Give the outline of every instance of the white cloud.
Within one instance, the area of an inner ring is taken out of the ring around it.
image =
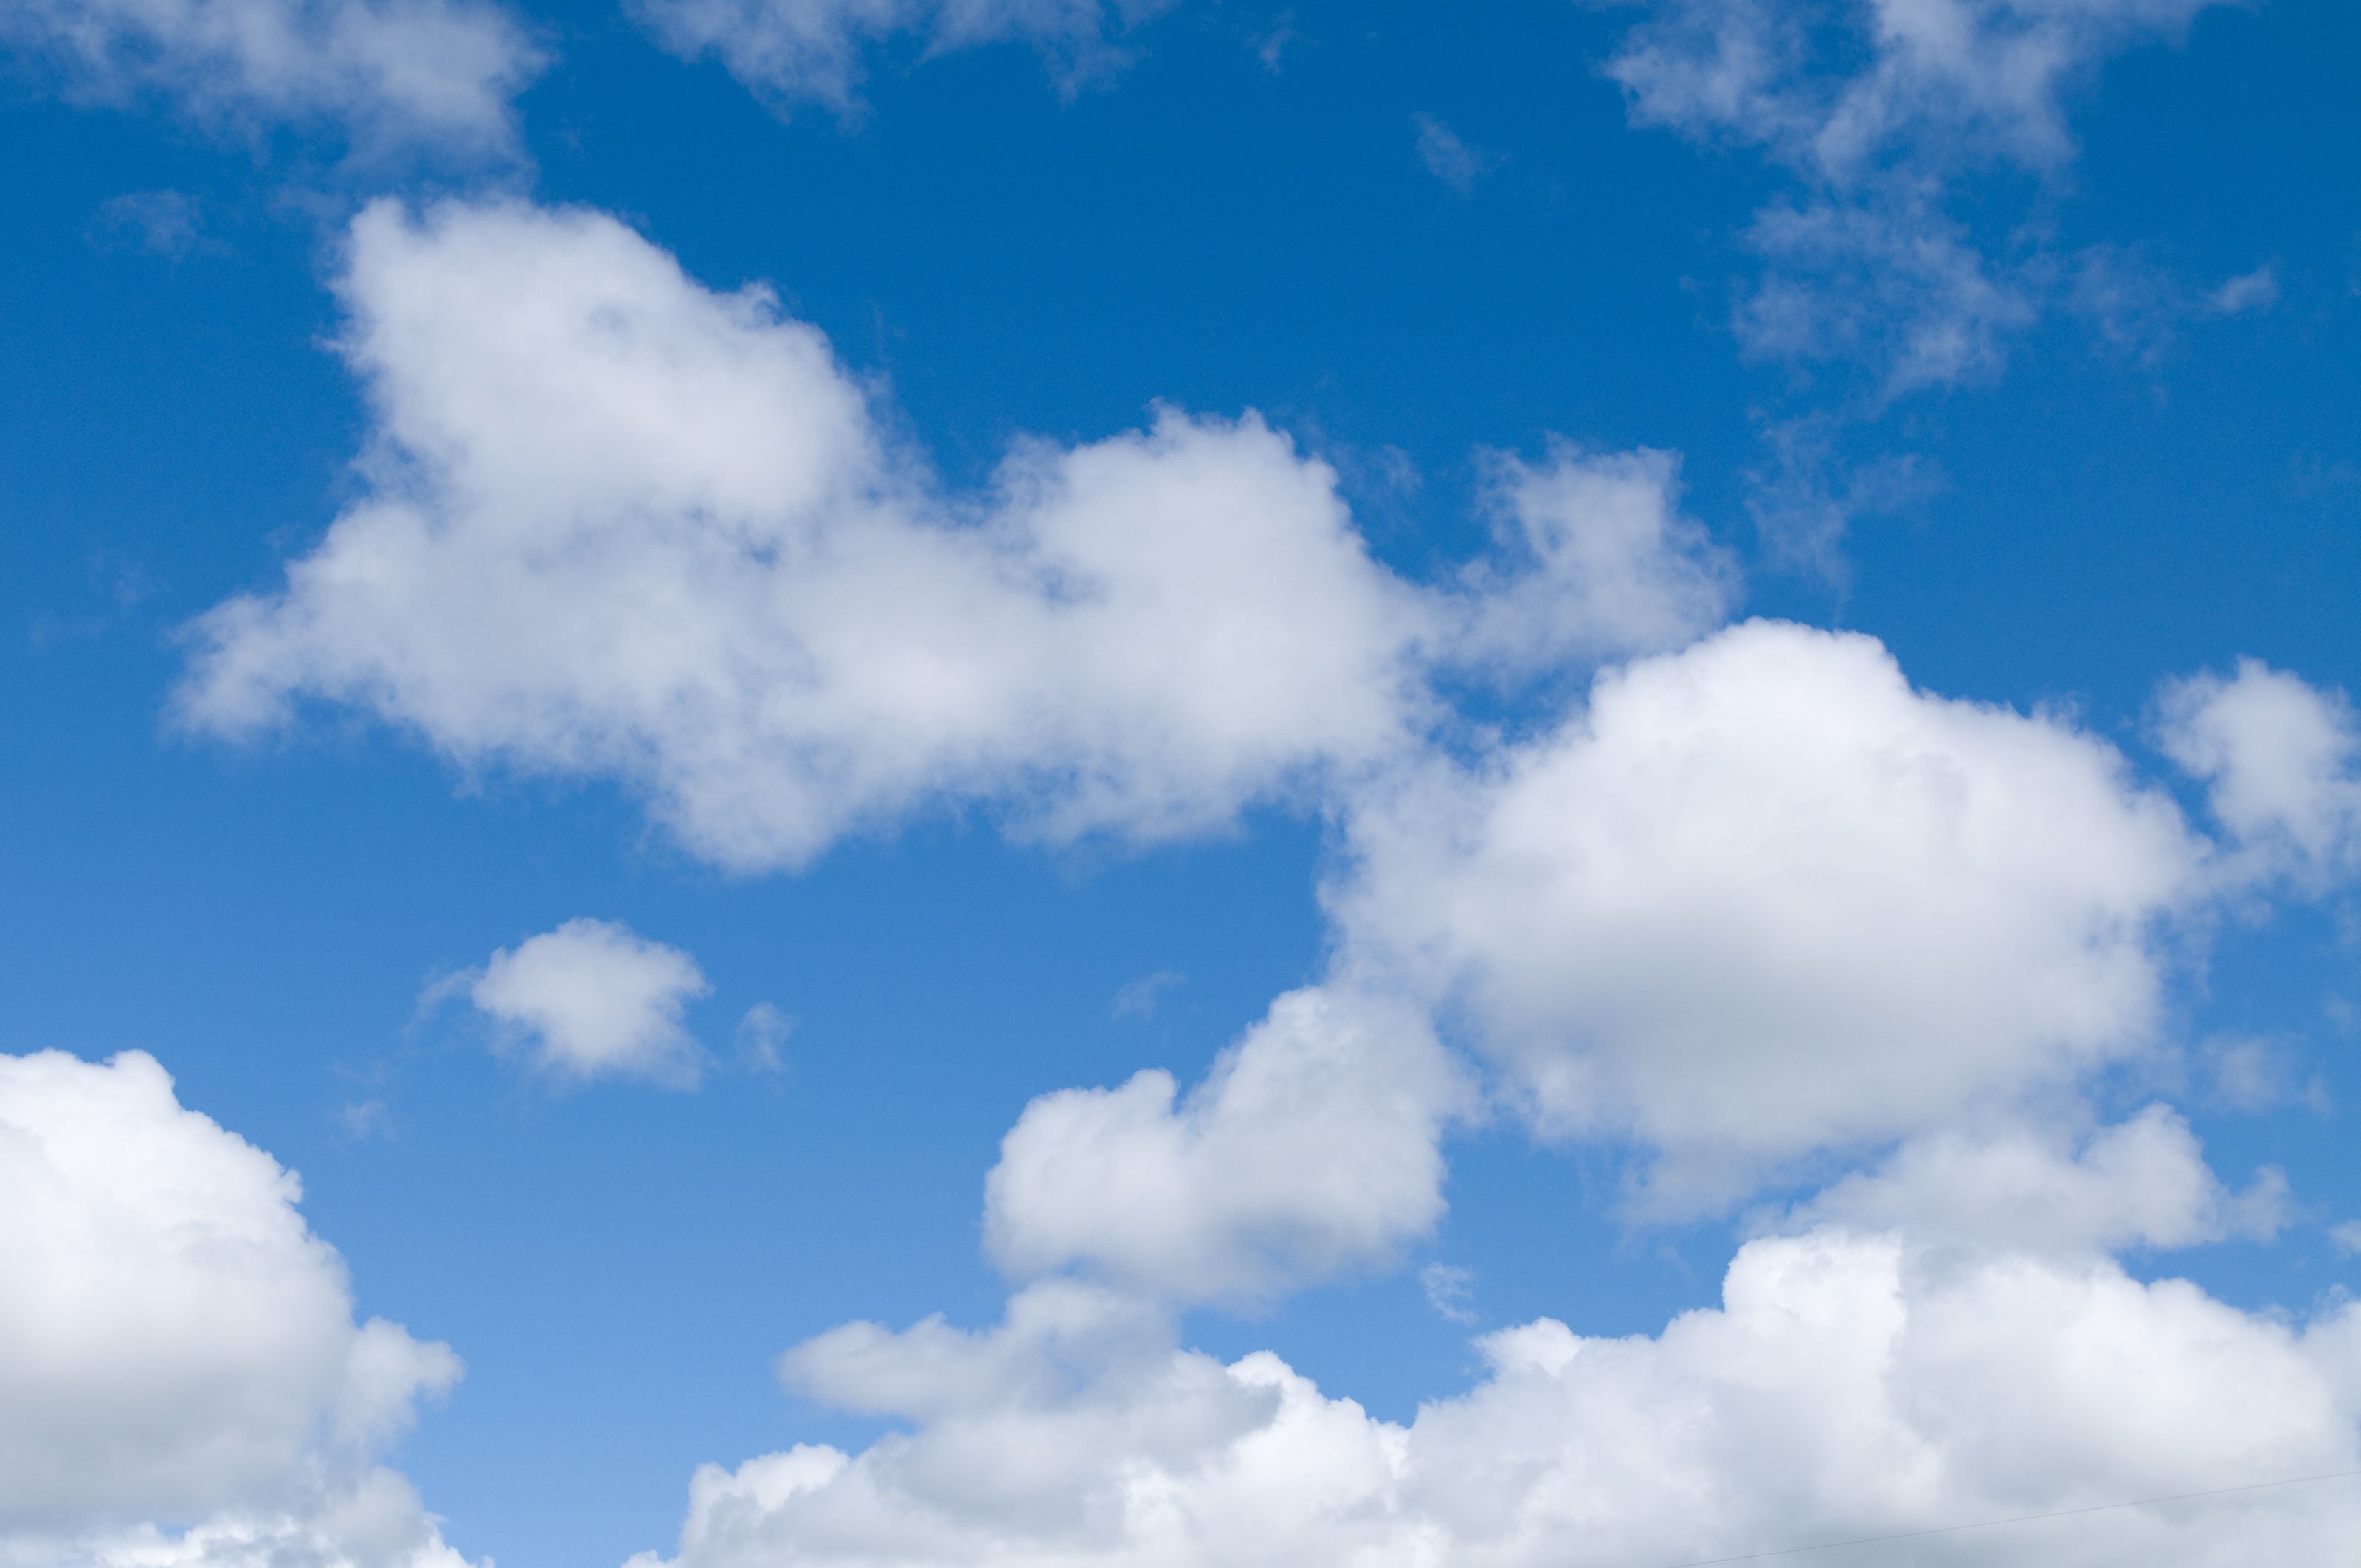
[[[856,108],[867,56],[895,35],[912,35],[933,55],[994,41],[1023,38],[1039,48],[1068,86],[1120,62],[1123,54],[1115,38],[1124,28],[1165,8],[1170,0],[631,0],[630,8],[666,48],[686,58],[717,56],[738,81],[781,107],[809,101],[843,112]]]
[[[1078,1266],[1128,1288],[1170,1299],[1257,1298],[1302,1280],[1389,1259],[1403,1243],[1427,1233],[1443,1212],[1441,1128],[1470,1104],[1466,1088],[1419,1010],[1334,985],[1290,992],[1224,1054],[1203,1082],[1180,1100],[1170,1073],[1145,1070],[1116,1090],[1068,1090],[1035,1099],[1004,1141],[1001,1158],[987,1179],[985,1245],[1005,1271],[1022,1278]]]
[[[1109,1017],[1145,1019],[1153,1017],[1164,1005],[1168,996],[1186,984],[1186,975],[1178,970],[1163,970],[1139,976],[1119,987],[1108,1005]]]
[[[2198,12],[2228,0],[1877,0],[1834,14],[1826,5],[1777,5],[1762,0],[1670,0],[1629,38],[1609,71],[1628,91],[1634,118],[1706,137],[1731,137],[1762,145],[1780,159],[1836,184],[1860,181],[1898,156],[1938,167],[2001,159],[2039,169],[2064,160],[2073,149],[2062,106],[2067,89],[2105,55],[2150,38],[2175,38]]]
[[[1842,422],[1824,413],[1764,422],[1760,429],[1769,461],[1743,475],[1749,487],[1748,511],[1767,553],[1785,567],[1813,572],[1830,583],[1842,584],[1847,575],[1839,546],[1857,518],[1894,511],[1925,499],[1940,488],[1940,475],[1915,455],[1887,455],[1865,461],[1845,461],[1837,449]]]
[[[361,705],[467,765],[620,778],[699,856],[741,870],[802,863],[843,833],[887,826],[918,809],[982,803],[1020,835],[1060,840],[1102,833],[1144,842],[1225,829],[1246,806],[1329,787],[1402,750],[1433,713],[1422,681],[1432,660],[1480,664],[1515,651],[1484,619],[1514,614],[1557,647],[1611,652],[1624,635],[1673,636],[1728,588],[1727,564],[1650,488],[1672,483],[1667,459],[1556,456],[1510,487],[1535,559],[1466,590],[1417,589],[1374,564],[1335,492],[1335,475],[1250,414],[1233,422],[1162,411],[1149,429],[1073,449],[1020,444],[986,497],[949,498],[873,422],[863,394],[811,327],[782,317],[767,292],[710,293],[641,237],[601,214],[445,204],[417,220],[381,203],[357,220],[340,291],[352,319],[343,345],[379,411],[365,493],[271,596],[234,598],[201,620],[180,711],[194,726],[234,736],[285,721],[302,697]]]
[[[2116,751],[2063,721],[1917,693],[1873,640],[1757,621],[1609,672],[1563,722],[1464,766],[1433,756],[1363,784],[1346,814],[1348,861],[1325,892],[1340,948],[1328,981],[1281,998],[1185,1099],[1168,1072],[1146,1071],[1120,1088],[1053,1092],[1027,1107],[987,1182],[987,1248],[1015,1278],[1074,1268],[1163,1300],[1253,1299],[1339,1271],[1389,1262],[1443,1213],[1441,1136],[1476,1103],[1428,1020],[1435,1015],[1502,1069],[1502,1085],[1547,1133],[1631,1139],[1655,1159],[1643,1197],[1671,1211],[1723,1203],[1799,1161],[1915,1136],[1882,1174],[1844,1183],[1811,1212],[2027,1245],[2188,1245],[2276,1224],[2276,1178],[2234,1200],[2206,1169],[2184,1124],[2160,1110],[2087,1140],[2023,1115],[2037,1105],[2064,1115],[2085,1073],[2151,1046],[2165,978],[2160,927],[2204,903],[2206,850],[2165,796],[2137,787]],[[1625,510],[1662,532],[1662,477],[1636,485]],[[1590,497],[1570,510],[1612,517],[1618,507]]]
[[[783,1048],[795,1029],[795,1021],[771,1003],[755,1003],[741,1018],[736,1031],[741,1057],[749,1069],[759,1072],[778,1072],[785,1069]]]
[[[812,1445],[696,1475],[675,1568],[744,1568],[783,1561],[882,1568],[1165,1568],[1188,1563],[1529,1568],[1684,1562],[2346,1470],[2361,1464],[2361,1319],[2345,1307],[2301,1330],[2232,1309],[2181,1281],[2143,1285],[2105,1261],[1916,1249],[1889,1235],[1829,1229],[1748,1244],[1730,1266],[1720,1307],[1683,1314],[1654,1338],[1593,1339],[1545,1319],[1477,1340],[1489,1371],[1468,1393],[1424,1405],[1410,1426],[1375,1420],[1352,1400],[1327,1397],[1267,1352],[1227,1365],[1170,1346],[1156,1320],[1069,1286],[1017,1297],[1003,1328],[970,1334],[931,1321],[904,1333],[854,1324],[790,1354],[789,1381],[820,1398],[911,1423],[856,1455]],[[1890,1561],[2195,1568],[2332,1559],[2361,1525],[2352,1488],[2323,1486],[1964,1534]]]
[[[684,1087],[695,1085],[702,1054],[682,1022],[686,1005],[711,989],[692,956],[609,922],[579,917],[494,955],[467,984],[474,1006],[531,1045],[536,1067],[567,1079],[636,1078]]]
[[[2265,1172],[2244,1194],[2230,1194],[2209,1168],[2185,1119],[2163,1105],[2152,1105],[2125,1123],[2095,1131],[2079,1142],[2057,1129],[2012,1124],[1982,1135],[1949,1129],[1906,1143],[1880,1170],[1847,1177],[1801,1208],[1804,1223],[1831,1220],[2004,1248],[2065,1254],[2112,1252],[2129,1246],[2183,1247],[2240,1236],[2268,1240],[2285,1223],[2285,1181],[2277,1172]]]
[[[130,1052],[101,1066],[53,1052],[0,1060],[0,1252],[9,1262],[0,1272],[0,1563],[264,1563],[258,1541],[306,1542],[321,1561],[372,1568],[457,1568],[405,1485],[368,1462],[410,1423],[417,1400],[449,1388],[462,1369],[447,1345],[422,1343],[383,1319],[357,1323],[342,1260],[303,1223],[297,1180],[263,1153],[177,1102],[170,1080],[150,1057]]]
[[[2267,310],[2279,302],[2280,288],[2276,264],[2268,263],[2251,271],[2227,280],[2209,296],[2208,305],[2216,314],[2234,315]]]
[[[1471,1324],[1478,1320],[1472,1307],[1475,1276],[1468,1268],[1437,1262],[1428,1264],[1420,1270],[1419,1281],[1430,1309],[1446,1321],[1460,1324]]]
[[[246,1509],[227,1511],[182,1530],[148,1525],[71,1535],[0,1537],[0,1564],[7,1568],[478,1568],[442,1541],[436,1522],[424,1513],[413,1487],[399,1474],[379,1467],[321,1494],[300,1511]]]
[[[108,103],[161,94],[202,120],[236,126],[274,121],[341,122],[362,150],[380,150],[395,143],[430,143],[459,150],[509,153],[515,146],[512,98],[541,65],[540,55],[504,9],[479,0],[14,0],[0,11],[0,45],[11,45],[57,71],[70,93]]]
[[[2330,1095],[2324,1080],[2306,1064],[2294,1041],[2266,1036],[2228,1036],[2207,1041],[2197,1056],[2210,1102],[2250,1114],[2298,1104],[2320,1114],[2330,1110]]]
[[[1416,151],[1426,170],[1461,197],[1471,195],[1477,181],[1496,170],[1502,160],[1499,155],[1473,148],[1441,120],[1429,113],[1413,115]]]
[[[2207,785],[2210,808],[2243,852],[2240,872],[2290,873],[2315,885],[2361,872],[2361,723],[2344,694],[2313,687],[2298,677],[2249,658],[2240,660],[2231,678],[2204,674],[2168,685],[2162,696],[2161,744],[2175,762]]]
[[[1741,338],[1754,351],[1783,357],[1855,359],[1873,368],[1883,399],[1993,373],[2008,335],[2038,314],[2041,269],[1985,252],[1953,217],[1948,202],[1960,180],[1998,166],[2052,175],[2072,159],[2066,101],[2107,56],[2150,39],[2176,39],[2199,12],[2227,0],[1872,0],[1862,5],[1782,5],[1764,0],[1662,0],[1609,63],[1636,124],[1670,126],[1704,141],[1753,146],[1794,174],[1800,191],[1760,212],[1751,239],[1769,268],[1737,315]]]
[[[1686,650],[1609,670],[1562,725],[1467,768],[1435,764],[1370,797],[1349,828],[1355,864],[1327,894],[1352,952],[1454,1003],[1485,1051],[1510,1068],[1545,1127],[1636,1138],[1665,1153],[1677,1186],[1741,1185],[1765,1162],[1902,1135],[2072,1078],[2147,1042],[2161,984],[2152,927],[2194,897],[2202,852],[2168,800],[2133,786],[2116,752],[2060,720],[1919,694],[1872,638],[1752,621]]]
[[[1673,454],[1645,449],[1621,454],[1588,453],[1561,441],[1538,466],[1504,454],[1489,458],[1490,486],[1500,549],[1467,573],[1461,630],[1448,654],[1453,662],[1517,677],[1581,667],[1600,657],[1676,648],[1723,622],[1740,594],[1737,562],[1696,521],[1679,512],[1679,462]]]
[[[1749,237],[1770,266],[1759,288],[1740,307],[1734,323],[1742,346],[1761,356],[1794,360],[1859,359],[1882,367],[1884,397],[1990,376],[2002,367],[2005,337],[2036,318],[2034,302],[2021,281],[2001,275],[1950,221],[1918,202],[1893,200],[1872,205],[1817,200],[1801,204],[1774,203],[1756,214]]]
[[[201,203],[195,198],[171,189],[125,192],[100,204],[89,232],[93,244],[104,250],[135,248],[171,261],[181,261],[194,253],[225,249],[204,235]]]

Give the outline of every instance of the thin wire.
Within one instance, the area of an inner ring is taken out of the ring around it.
[[[1762,1552],[1675,1564],[1671,1568],[1718,1568],[1721,1565],[1870,1544],[1880,1543],[2094,1513],[2219,1497],[2239,1493],[2312,1484],[2361,1475],[2361,1469],[2102,1505],[2094,1505],[2036,1514]]]

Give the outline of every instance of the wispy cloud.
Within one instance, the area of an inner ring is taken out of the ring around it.
[[[1479,181],[1499,168],[1503,156],[1474,148],[1435,115],[1422,113],[1413,116],[1416,151],[1425,169],[1462,198],[1471,195]]]

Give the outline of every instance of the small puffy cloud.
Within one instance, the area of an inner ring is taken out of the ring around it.
[[[2166,1107],[2154,1104],[2122,1124],[2098,1130],[2079,1143],[2059,1131],[2014,1124],[1982,1135],[1955,1131],[1933,1133],[1904,1146],[1880,1170],[1846,1177],[1801,1209],[1802,1222],[1840,1221],[1873,1229],[1906,1228],[1915,1235],[2059,1254],[2118,1251],[2128,1246],[2186,1247],[2241,1235],[2267,1240],[2285,1223],[2285,1182],[2276,1172],[2267,1172],[2244,1194],[2232,1195],[2215,1178],[2185,1119]]]
[[[87,101],[115,102],[161,95],[201,120],[239,126],[280,122],[340,122],[359,149],[380,149],[398,144],[428,144],[459,151],[509,153],[516,144],[512,99],[541,65],[539,54],[504,8],[482,0],[14,0],[0,11],[0,39],[57,71],[68,92]]]
[[[1690,1562],[2341,1471],[2361,1466],[2361,1318],[2345,1306],[2301,1329],[2231,1308],[2182,1281],[2141,1284],[2104,1260],[1921,1249],[1887,1234],[1828,1228],[1748,1244],[1730,1266],[1719,1306],[1682,1314],[1653,1337],[1587,1338],[1547,1318],[1477,1340],[1488,1371],[1466,1394],[1426,1403],[1410,1425],[1378,1420],[1262,1352],[1227,1365],[1170,1345],[1158,1319],[1066,1286],[1018,1297],[1001,1328],[971,1334],[931,1320],[902,1333],[854,1324],[790,1353],[789,1379],[808,1393],[910,1424],[857,1454],[814,1445],[697,1473],[675,1555],[634,1558],[633,1568],[748,1568],[779,1562],[867,1568],[1147,1568],[1152,1564],[1380,1563],[1495,1568]],[[2176,1568],[2331,1560],[2361,1527],[2361,1501],[2345,1486],[2222,1498],[2196,1511],[2145,1507],[1946,1541],[1943,1562],[2095,1568],[2133,1561]]]
[[[1437,1262],[1427,1265],[1420,1270],[1419,1280],[1429,1308],[1446,1321],[1463,1325],[1475,1322],[1477,1317],[1472,1308],[1475,1277],[1472,1271],[1465,1267]]]
[[[1135,1297],[1070,1279],[1033,1284],[1011,1297],[1002,1328],[980,1333],[951,1327],[938,1315],[899,1332],[868,1321],[845,1324],[790,1350],[779,1359],[781,1383],[794,1392],[849,1412],[926,1420],[961,1410],[1055,1398],[1071,1387],[1073,1374],[1164,1349],[1168,1332],[1160,1315]]]
[[[1496,454],[1488,465],[1499,550],[1467,572],[1464,619],[1450,657],[1474,668],[1525,677],[1610,657],[1676,648],[1724,622],[1738,597],[1741,576],[1735,559],[1679,508],[1679,464],[1675,455],[1645,449],[1621,454],[1589,453],[1560,441],[1539,465]]]
[[[2062,721],[1916,692],[1882,645],[1866,637],[1752,621],[1676,652],[1609,670],[1562,724],[1466,767],[1437,763],[1371,794],[1349,825],[1353,863],[1326,894],[1352,953],[1443,1000],[1484,1052],[1506,1067],[1544,1127],[1636,1138],[1664,1154],[1671,1186],[1742,1185],[1752,1171],[1818,1149],[1893,1139],[2055,1083],[2147,1044],[2162,982],[2154,928],[2194,898],[2203,851],[2169,800],[2134,785],[2115,751]]]
[[[2228,279],[2209,295],[2208,305],[2215,314],[2237,315],[2268,309],[2279,302],[2280,286],[2276,264],[2268,263],[2249,272]]]
[[[736,1031],[741,1058],[750,1069],[760,1072],[780,1072],[786,1067],[782,1050],[794,1030],[796,1022],[771,1003],[757,1003],[743,1014]]]
[[[378,1318],[357,1323],[342,1260],[304,1224],[297,1179],[260,1151],[178,1102],[170,1079],[152,1058],[135,1051],[100,1066],[52,1052],[0,1061],[0,1253],[9,1263],[0,1273],[0,1564],[243,1564],[297,1560],[382,1568],[459,1568],[403,1483],[369,1462],[410,1424],[417,1401],[447,1389],[461,1375],[456,1355]]]
[[[2207,785],[2210,808],[2243,853],[2239,872],[2290,873],[2316,886],[2361,870],[2361,723],[2343,692],[2324,691],[2251,658],[2240,660],[2231,677],[2206,674],[2170,684],[2161,696],[2160,744],[2177,764]]]
[[[1418,158],[1428,171],[1462,198],[1472,194],[1477,182],[1499,166],[1500,156],[1473,148],[1440,119],[1427,113],[1413,116]]]
[[[1169,1072],[1146,1070],[1115,1090],[1068,1090],[1035,1099],[1004,1141],[1000,1161],[986,1179],[986,1248],[1007,1273],[1022,1278],[1075,1267],[1166,1299],[1256,1299],[1289,1285],[1385,1260],[1433,1226],[1443,1212],[1442,1127],[1469,1105],[1466,1086],[1418,1010],[1334,984],[1288,993],[1218,1060],[1205,1080],[1182,1098]]]
[[[580,917],[496,954],[468,981],[467,994],[475,1006],[530,1048],[535,1067],[562,1078],[582,1080],[632,1077],[687,1088],[699,1076],[699,1049],[682,1021],[687,1003],[709,993],[710,987],[692,956],[678,949],[644,938],[618,924]]]
[[[845,114],[856,108],[868,55],[896,35],[916,38],[930,55],[1002,40],[1027,40],[1037,46],[1070,86],[1122,60],[1116,38],[1126,27],[1166,8],[1170,0],[631,0],[630,9],[665,48],[685,58],[716,57],[743,84],[782,108],[812,102]]]
[[[1337,494],[1336,475],[1251,414],[1231,422],[1161,411],[1148,428],[1075,448],[1020,443],[987,494],[950,498],[885,430],[823,338],[758,288],[720,295],[686,278],[672,258],[605,215],[496,203],[440,205],[419,218],[380,203],[357,219],[340,291],[350,317],[343,351],[368,385],[378,422],[361,495],[272,593],[232,598],[199,621],[178,710],[193,727],[236,737],[287,721],[305,698],[355,705],[423,738],[463,765],[620,779],[697,855],[743,871],[802,864],[844,834],[889,827],[920,810],[982,805],[1016,835],[1061,841],[1099,834],[1144,843],[1225,830],[1253,804],[1328,795],[1416,742],[1436,714],[1428,679],[1437,660],[1531,666],[1574,647],[1597,656],[1689,628],[1729,587],[1726,563],[1671,510],[1669,459],[1554,456],[1543,467],[1503,469],[1527,560],[1484,575],[1475,592],[1413,587],[1375,563]]]

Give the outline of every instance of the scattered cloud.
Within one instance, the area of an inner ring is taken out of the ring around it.
[[[1186,977],[1180,970],[1165,970],[1141,976],[1127,982],[1118,989],[1109,1004],[1109,1015],[1117,1019],[1151,1017],[1163,1006],[1166,996],[1185,983]]]
[[[199,121],[227,128],[251,129],[283,123],[340,123],[357,150],[367,155],[420,144],[470,154],[514,155],[517,146],[513,98],[542,66],[542,54],[506,9],[478,0],[16,0],[0,12],[0,44],[12,45],[54,72],[61,90],[80,101],[115,104],[160,97]]]
[[[771,1003],[757,1003],[742,1017],[736,1030],[741,1058],[748,1069],[770,1074],[785,1070],[784,1046],[795,1029],[795,1022]]]
[[[159,190],[130,192],[112,198],[99,205],[89,232],[92,243],[103,250],[134,249],[174,262],[199,252],[216,252],[226,248],[204,235],[201,203],[194,198],[178,191]]]
[[[1850,579],[1842,547],[1857,521],[1902,510],[1931,498],[1941,487],[1940,476],[1916,454],[1889,454],[1856,458],[1842,452],[1843,422],[1820,413],[1767,422],[1760,429],[1768,461],[1744,475],[1749,489],[1746,505],[1766,556],[1775,565],[1841,586]]]
[[[1875,422],[1906,397],[1997,378],[2015,341],[2048,313],[2063,308],[2144,364],[2159,359],[2182,320],[2266,305],[2276,284],[2268,267],[2203,298],[2119,247],[2059,254],[2045,208],[2062,189],[2076,150],[2067,109],[2112,56],[2150,42],[2178,40],[2197,15],[2232,0],[1869,0],[1844,5],[1752,0],[1653,0],[1606,65],[1637,126],[1667,127],[1708,147],[1752,150],[1771,168],[1776,186],[1741,236],[1754,263],[1739,288],[1730,326],[1744,354],[1794,373],[1785,397],[1820,421]],[[1798,486],[1775,435],[1795,415],[1771,420],[1772,459],[1758,475],[1754,508],[1780,564],[1840,579],[1833,564],[1848,517],[1843,483]]]
[[[2210,308],[2217,314],[2233,315],[2268,310],[2278,302],[2281,291],[2276,263],[2268,263],[2252,271],[2228,280],[2217,288],[2209,298]]]
[[[1472,1106],[1467,1085],[1417,1010],[1339,987],[1304,989],[1280,997],[1185,1098],[1169,1072],[1146,1070],[1115,1090],[1067,1090],[1035,1099],[1008,1135],[986,1183],[985,1246],[1007,1274],[1023,1279],[1076,1267],[1128,1289],[1175,1299],[1259,1299],[1304,1281],[1386,1262],[1443,1213],[1441,1129]]]
[[[395,1136],[396,1122],[390,1107],[383,1099],[373,1098],[346,1103],[336,1112],[335,1120],[339,1130],[349,1140],[358,1143],[387,1141]]]
[[[1499,168],[1502,156],[1473,148],[1435,115],[1422,113],[1413,115],[1416,151],[1425,169],[1462,198],[1471,196],[1477,182]]]
[[[1281,13],[1276,22],[1255,42],[1255,53],[1264,71],[1274,75],[1280,73],[1287,52],[1301,40],[1294,24],[1294,13],[1290,10]]]
[[[1453,649],[1455,663],[1520,678],[1588,667],[1603,655],[1679,647],[1724,622],[1741,594],[1737,559],[1680,510],[1679,460],[1674,454],[1645,449],[1621,454],[1597,454],[1557,441],[1537,465],[1500,452],[1484,456],[1498,548],[1463,575],[1471,606]]]
[[[2236,849],[2228,871],[2235,878],[2284,873],[2316,890],[2361,870],[2361,723],[2345,693],[2314,687],[2299,677],[2249,658],[2240,660],[2230,676],[2205,674],[2169,684],[2160,696],[2159,743],[2175,762],[2207,786],[2207,803]]]
[[[1419,1278],[1428,1306],[1441,1318],[1455,1324],[1468,1325],[1477,1321],[1472,1307],[1475,1276],[1468,1268],[1439,1263],[1427,1264],[1420,1272]]]
[[[2194,16],[2221,0],[2084,0],[2031,6],[2013,0],[1876,0],[1858,7],[1784,6],[1755,0],[1664,0],[1627,36],[1607,71],[1624,88],[1634,124],[1666,126],[1709,144],[1753,147],[1796,183],[1757,214],[1751,243],[1770,268],[1739,313],[1740,335],[1757,352],[1788,358],[1850,358],[1871,367],[1885,398],[1995,372],[2008,334],[2034,320],[2030,271],[1979,244],[1951,210],[1956,189],[1971,177],[1999,170],[2050,178],[2070,163],[2075,150],[2065,111],[2069,93],[2110,55],[2151,39],[2177,38]]]
[[[642,938],[620,925],[579,917],[493,955],[484,967],[467,978],[467,993],[478,1010],[501,1026],[511,1040],[527,1049],[535,1067],[560,1079],[581,1081],[608,1078],[637,1079],[681,1088],[695,1086],[700,1072],[702,1053],[682,1020],[687,1003],[711,990],[695,959],[678,949]]]
[[[915,41],[928,57],[988,43],[1021,39],[1038,48],[1067,90],[1119,66],[1126,57],[1119,38],[1130,28],[1168,7],[1170,0],[631,0],[630,9],[664,48],[686,59],[718,58],[733,77],[782,111],[810,103],[844,114],[856,112],[870,58],[881,45],[898,37]]]
[[[2326,1085],[2318,1074],[2306,1069],[2288,1042],[2267,1037],[2233,1036],[2207,1041],[2199,1054],[2210,1103],[2253,1114],[2294,1104],[2324,1113],[2330,1103]]]

